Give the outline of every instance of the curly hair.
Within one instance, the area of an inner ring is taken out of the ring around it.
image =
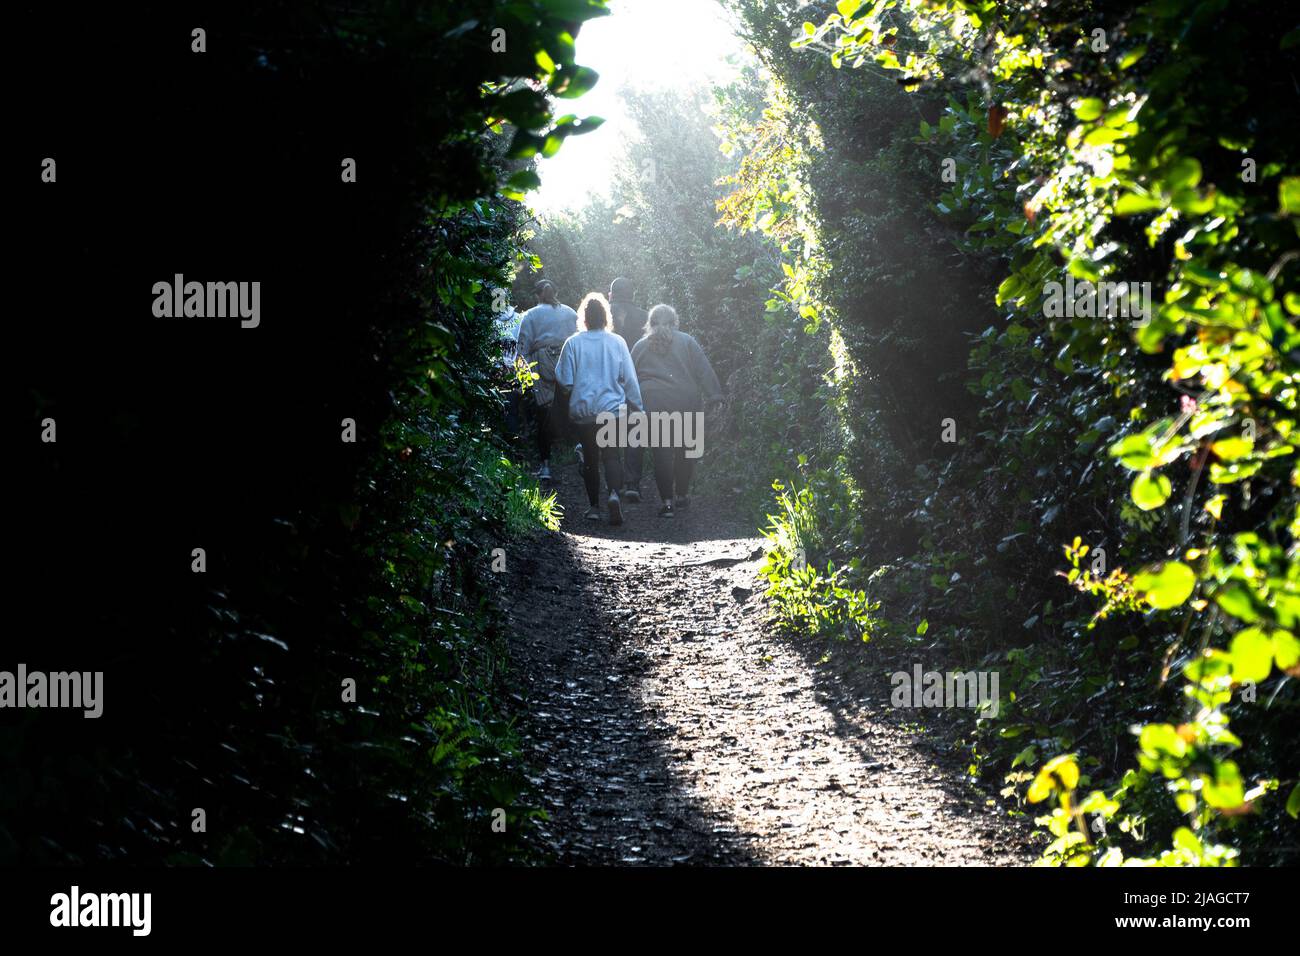
[[[609,324],[610,310],[608,301],[604,295],[598,292],[593,292],[585,296],[580,305],[578,311],[581,328],[585,331],[597,331],[607,329]]]

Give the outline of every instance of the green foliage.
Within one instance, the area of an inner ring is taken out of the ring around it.
[[[144,670],[149,725],[126,739],[45,739],[34,722],[0,738],[0,775],[6,782],[0,825],[0,859],[62,864],[122,860],[138,863],[500,863],[528,858],[528,825],[537,815],[512,728],[503,629],[490,578],[492,549],[557,522],[555,504],[506,459],[500,393],[515,384],[499,373],[492,289],[509,287],[525,254],[521,194],[538,180],[526,165],[599,122],[558,114],[553,104],[588,90],[597,77],[575,62],[574,37],[583,22],[607,12],[602,0],[466,0],[456,3],[306,3],[289,1],[214,8],[205,27],[224,40],[205,56],[206,75],[279,162],[336,154],[340,116],[379,157],[348,216],[362,242],[346,252],[347,270],[310,269],[310,283],[330,290],[329,334],[270,336],[256,353],[285,358],[285,368],[252,363],[250,376],[291,384],[257,393],[280,400],[238,405],[243,387],[212,391],[223,421],[274,418],[286,434],[254,458],[243,435],[209,460],[228,459],[251,480],[235,495],[229,482],[191,486],[205,516],[210,569],[174,600],[166,588],[149,587],[147,599],[112,612],[132,621],[131,660],[118,672]],[[195,403],[172,402],[155,391],[126,413],[174,435],[202,434],[203,419],[166,421],[169,403],[184,417]],[[302,206],[287,200],[276,225],[285,241],[311,231]],[[196,835],[187,825],[196,802],[215,820],[241,822]],[[354,418],[358,441],[340,444],[337,422]],[[190,355],[197,383],[219,368]],[[506,810],[506,831],[492,832],[493,809]],[[145,514],[147,502],[123,501],[121,511]],[[505,50],[491,50],[498,27],[505,32]],[[355,681],[356,700],[344,699],[345,681]]]
[[[613,278],[624,275],[635,282],[637,305],[647,309],[662,301],[677,309],[684,328],[700,341],[723,382],[748,364],[740,360],[764,326],[755,307],[765,296],[752,276],[771,273],[778,265],[765,259],[763,244],[752,238],[723,233],[715,228],[715,205],[725,191],[718,184],[736,165],[719,150],[720,139],[714,128],[717,105],[704,90],[624,92],[624,108],[637,134],[611,146],[617,150],[609,196],[581,209],[544,217],[530,246],[544,264],[546,276],[556,282],[562,301],[575,304],[589,291],[607,292]],[[524,301],[535,277],[522,274],[515,290]],[[756,80],[751,75],[737,80],[737,91],[748,91]],[[634,329],[634,341],[644,330]]]
[[[1295,44],[1279,37],[1269,5],[1167,0],[1106,10],[1090,3],[848,2],[789,43],[792,24],[774,1],[731,0],[782,88],[778,128],[749,143],[762,177],[742,187],[737,224],[764,230],[786,251],[799,230],[778,231],[783,207],[812,209],[812,248],[821,259],[812,287],[855,373],[834,383],[847,434],[833,456],[849,450],[855,486],[872,488],[874,509],[819,526],[860,540],[863,523],[872,529],[872,562],[896,567],[884,606],[946,622],[958,639],[1006,647],[1016,693],[1001,722],[1035,735],[1009,751],[986,731],[978,762],[1015,768],[1093,737],[1071,760],[1116,785],[1072,801],[1075,783],[1036,786],[1033,797],[1059,796],[1049,827],[1054,862],[1232,863],[1246,850],[1261,859],[1297,839],[1274,791],[1298,767],[1294,690],[1287,680],[1297,600],[1296,391],[1296,258],[1294,92],[1280,79],[1296,72]],[[1151,282],[1151,313],[1053,308],[1049,283]],[[1054,532],[1071,536],[1069,583],[1105,602],[1097,613],[1048,593],[1032,570],[1049,563]],[[1165,677],[1183,674],[1181,756],[1159,757],[1142,742],[1158,711],[1180,705]],[[940,387],[957,366],[946,345],[973,320],[987,327],[969,340],[967,389],[977,401],[978,425]],[[897,241],[901,221],[937,237],[962,256],[940,275],[926,275],[917,250]],[[976,283],[986,290],[958,292],[966,314],[938,322],[926,288]],[[811,122],[826,148],[811,159],[768,146]],[[1106,763],[1131,724],[1138,728],[1139,768]],[[914,467],[881,471],[896,455],[859,437],[883,417],[895,452]],[[924,333],[924,354],[906,352],[907,332],[893,328],[895,315]],[[901,525],[916,535],[898,539],[901,561],[874,532]],[[957,447],[935,446],[941,418],[957,423]],[[914,91],[915,113],[899,119],[899,88]],[[1087,816],[1118,822],[1105,837],[1082,824]],[[1249,748],[1227,730],[1229,719],[1251,729]],[[1093,26],[1107,30],[1107,49],[1094,49]],[[893,194],[881,204],[871,194],[880,183]],[[1229,691],[1260,683],[1259,698]],[[1168,839],[1174,849],[1143,855]],[[846,84],[843,65],[861,68]]]
[[[619,145],[609,201],[599,200],[582,209],[543,218],[531,245],[565,301],[573,302],[592,289],[604,290],[615,275],[633,278],[641,307],[665,301],[677,308],[684,328],[700,341],[724,385],[729,404],[724,413],[709,419],[709,458],[731,462],[725,494],[742,494],[757,519],[764,515],[771,478],[801,449],[823,445],[836,420],[825,378],[828,371],[826,329],[810,337],[766,311],[785,275],[782,257],[759,234],[718,227],[718,218],[743,152],[733,131],[747,129],[764,113],[767,82],[754,68],[747,68],[731,83],[717,91],[630,92],[625,107],[638,132]],[[531,277],[521,276],[516,288],[524,302]],[[714,479],[715,469],[705,466],[699,479],[707,486]]]
[[[873,615],[879,608],[879,603],[870,600],[865,589],[853,587],[850,583],[860,567],[856,561],[838,568],[832,560],[828,560],[824,571],[808,563],[807,554],[816,552],[822,544],[817,525],[818,512],[812,487],[789,491],[778,481],[772,486],[777,493],[778,513],[768,516],[768,527],[764,532],[769,544],[759,572],[769,581],[768,594],[777,626],[790,631],[818,635],[830,634],[846,639],[859,637],[866,642],[877,623]]]
[[[502,489],[506,494],[504,519],[507,530],[513,538],[538,529],[558,532],[564,511],[557,501],[557,492],[544,493],[535,479],[521,471],[506,459],[500,459],[502,470],[498,473]]]

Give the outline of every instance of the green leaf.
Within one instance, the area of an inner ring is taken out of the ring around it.
[[[1157,609],[1166,610],[1179,606],[1186,601],[1193,591],[1196,581],[1195,572],[1188,566],[1176,560],[1150,567],[1136,575],[1133,582],[1135,588],[1143,593],[1149,603]]]
[[[1012,299],[1020,297],[1023,293],[1023,284],[1019,276],[1014,273],[1002,281],[997,290],[995,302],[999,306]]]
[[[1231,809],[1239,807],[1244,803],[1244,788],[1240,772],[1234,761],[1220,761],[1216,766],[1213,780],[1207,777],[1203,778],[1203,797],[1208,805],[1217,809]]]
[[[1157,196],[1145,195],[1134,193],[1126,193],[1119,198],[1114,207],[1115,214],[1119,216],[1125,216],[1161,210],[1165,207],[1165,201]]]
[[[1290,631],[1278,630],[1273,633],[1272,639],[1274,659],[1279,669],[1285,671],[1293,668],[1300,664],[1300,641]]]
[[[1159,464],[1158,460],[1152,451],[1148,436],[1144,432],[1126,437],[1110,447],[1108,452],[1111,457],[1118,458],[1125,467],[1131,470],[1145,471]]]
[[[512,175],[506,184],[512,191],[519,192],[540,188],[541,183],[539,175],[533,170],[522,170]]]
[[[1167,464],[1177,459],[1187,448],[1179,444],[1172,437],[1166,437],[1166,429],[1167,421],[1162,421],[1137,434],[1130,435],[1111,445],[1108,451],[1109,457],[1118,458],[1127,469],[1141,471]]]
[[[1146,45],[1141,45],[1125,53],[1119,62],[1118,66],[1121,71],[1126,70],[1140,60],[1146,52]]]
[[[1123,131],[1107,127],[1100,127],[1091,130],[1084,138],[1084,143],[1089,146],[1104,146],[1126,137]]]
[[[1186,827],[1178,827],[1173,834],[1173,843],[1176,848],[1185,851],[1198,859],[1204,854],[1201,842],[1194,832]]]
[[[1258,683],[1268,678],[1271,672],[1274,653],[1274,647],[1272,639],[1260,629],[1252,627],[1238,632],[1232,639],[1229,649],[1232,659],[1233,680],[1237,683],[1248,681]]]
[[[1037,759],[1037,747],[1031,744],[1020,751],[1013,760],[1010,769],[1014,769],[1021,764],[1031,764]]]
[[[1279,203],[1283,214],[1290,215],[1300,213],[1300,176],[1291,176],[1283,179],[1279,187]]]
[[[1230,674],[1231,670],[1231,658],[1228,653],[1214,648],[1207,648],[1202,655],[1193,658],[1184,665],[1183,671],[1188,680],[1198,684],[1211,683]]]
[[[1202,173],[1201,164],[1195,158],[1185,157],[1177,161],[1166,174],[1166,178],[1171,187],[1170,191],[1194,188],[1200,181]]]
[[[574,136],[589,133],[600,127],[605,121],[604,117],[596,116],[590,116],[576,121],[569,126],[568,135]]]
[[[1186,754],[1187,744],[1178,734],[1174,726],[1169,724],[1150,724],[1142,727],[1139,733],[1139,747],[1145,753],[1152,756],[1167,754],[1180,757]]]
[[[554,95],[565,98],[577,98],[589,92],[595,85],[599,78],[599,74],[591,68],[579,66],[574,69],[562,71],[556,74],[556,80],[552,83],[551,91]]]
[[[1100,117],[1105,108],[1105,104],[1101,99],[1093,97],[1084,99],[1079,102],[1074,111],[1076,116],[1079,120],[1087,122],[1095,120]]]
[[[1150,471],[1144,471],[1135,478],[1131,487],[1131,496],[1133,501],[1141,510],[1149,511],[1161,506],[1168,500],[1172,489],[1170,479],[1162,474],[1153,475]]]
[[[1214,442],[1211,446],[1211,450],[1220,460],[1230,462],[1244,457],[1253,451],[1253,441],[1243,437],[1230,437]]]
[[[837,5],[837,9],[840,14],[846,21],[850,20],[860,7],[862,0],[838,0]]]
[[[1300,818],[1300,784],[1297,784],[1292,790],[1288,797],[1285,807],[1287,813],[1293,818]]]
[[[1247,623],[1258,621],[1259,617],[1248,589],[1240,583],[1232,583],[1216,591],[1213,597],[1215,601],[1225,612],[1238,619]]]

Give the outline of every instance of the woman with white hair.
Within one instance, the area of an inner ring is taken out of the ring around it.
[[[689,414],[701,413],[706,402],[713,404],[721,402],[722,394],[720,383],[703,350],[693,336],[680,331],[678,314],[670,305],[660,304],[651,309],[643,337],[633,346],[632,355],[647,413],[663,412]],[[672,518],[676,510],[690,507],[689,489],[697,458],[688,456],[685,444],[653,447],[655,481],[662,501],[659,516]]]

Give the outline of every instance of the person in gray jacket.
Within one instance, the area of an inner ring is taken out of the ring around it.
[[[556,395],[555,369],[563,344],[577,329],[577,314],[572,308],[559,303],[555,285],[549,279],[540,279],[534,287],[539,303],[524,314],[519,326],[516,355],[531,366],[539,378],[531,390],[532,398],[531,406],[537,431],[538,454],[541,461],[538,475],[541,480],[551,480],[550,459],[553,439],[565,433],[563,417],[552,412]]]
[[[721,385],[703,350],[694,337],[679,330],[679,317],[671,306],[660,304],[650,310],[645,334],[631,350],[645,405],[645,411],[652,416],[657,412],[702,413],[705,403],[716,405],[722,401]],[[672,517],[677,509],[689,507],[689,489],[696,461],[683,444],[656,447],[652,449],[655,478],[662,504],[659,514],[663,517]],[[635,448],[635,471],[639,473],[643,448]]]
[[[623,339],[608,329],[610,318],[607,300],[600,293],[591,293],[583,301],[579,310],[584,330],[572,336],[565,342],[555,369],[555,379],[560,388],[569,392],[568,407],[569,418],[583,448],[583,476],[590,505],[585,517],[599,521],[600,465],[603,460],[609,492],[607,504],[610,524],[622,524],[622,504],[619,492],[624,486],[622,450],[617,428],[608,427],[610,418],[617,419],[628,409],[641,410],[642,398],[631,355]]]

